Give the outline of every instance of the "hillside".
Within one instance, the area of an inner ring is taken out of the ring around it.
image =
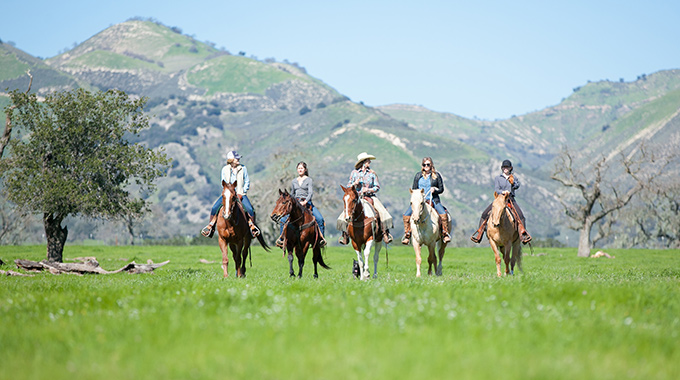
[[[524,186],[517,194],[529,221],[530,230],[536,238],[564,237],[564,216],[556,195],[557,185],[549,179],[554,157],[566,143],[591,155],[624,151],[639,139],[662,140],[679,129],[680,71],[672,70],[644,76],[633,82],[595,82],[582,86],[557,105],[535,112],[498,121],[472,120],[411,105],[390,105],[373,108],[354,103],[318,78],[310,77],[302,67],[272,60],[263,61],[228,53],[155,22],[133,20],[105,29],[72,50],[43,61],[7,45],[0,45],[0,86],[23,89],[28,82],[24,72],[29,66],[35,78],[33,92],[42,92],[79,87],[98,89],[120,88],[130,94],[149,97],[147,107],[152,126],[136,139],[152,147],[164,147],[174,161],[167,177],[160,179],[157,193],[151,195],[156,215],[167,215],[173,222],[160,228],[145,223],[140,233],[147,237],[195,236],[208,217],[210,206],[219,192],[219,174],[228,150],[238,150],[250,172],[252,184],[250,195],[262,224],[270,234],[275,227],[267,220],[278,188],[289,186],[297,161],[305,160],[318,188],[314,199],[325,216],[330,234],[335,235],[335,219],[340,212],[339,185],[345,184],[357,154],[365,150],[379,157],[372,166],[379,173],[382,199],[398,223],[395,235],[401,234],[400,216],[407,206],[407,190],[423,156],[431,156],[445,180],[444,203],[454,215],[456,244],[466,245],[482,211],[490,201],[493,179],[503,158],[512,159]],[[110,225],[93,233],[101,239],[128,238]],[[84,239],[94,232],[75,220],[70,239]],[[0,104],[7,104],[7,97],[0,97]]]

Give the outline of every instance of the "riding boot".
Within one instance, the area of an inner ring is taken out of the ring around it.
[[[410,243],[411,233],[410,218],[412,217],[405,215],[403,216],[404,228],[404,236],[401,242],[402,244],[407,245]]]
[[[215,226],[217,218],[217,215],[212,215],[209,224],[206,226],[201,230],[201,234],[206,237],[211,238],[213,237],[215,230]]]
[[[518,227],[518,231],[520,235],[520,239],[523,244],[525,244],[529,243],[532,239],[532,238],[526,230],[520,218],[517,219]]]
[[[389,229],[385,229],[383,235],[383,242],[386,244],[388,244],[392,242],[393,240],[393,238],[389,232]]]
[[[479,244],[481,241],[484,233],[486,229],[486,226],[488,219],[480,219],[480,225],[478,229],[470,238],[473,242]]]
[[[339,243],[343,245],[347,245],[349,242],[349,237],[347,233],[348,232],[342,231],[342,234],[338,241]]]
[[[442,239],[443,243],[450,243],[451,241],[451,237],[449,233],[448,227],[448,215],[446,214],[439,214],[440,219],[440,223],[442,230]]]
[[[323,248],[324,247],[328,244],[327,243],[322,233],[319,230],[319,242],[318,240],[319,247]]]
[[[514,207],[511,202],[507,204],[509,205],[508,209],[510,209],[514,219],[516,221],[521,242],[525,244],[529,243],[532,239],[532,238],[526,230],[522,221],[515,207]]]

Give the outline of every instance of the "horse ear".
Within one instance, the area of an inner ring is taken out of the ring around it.
[[[424,189],[420,189],[421,194],[424,194]]]
[[[409,193],[412,194],[413,193],[413,189],[409,188]]]
[[[222,181],[222,185],[224,189],[227,185],[227,183],[223,180]]]
[[[278,189],[279,194],[281,195],[285,194],[280,190],[282,189]]]
[[[342,185],[340,185],[341,189],[344,191],[346,191],[348,189]]]

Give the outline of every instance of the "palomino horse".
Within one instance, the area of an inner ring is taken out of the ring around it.
[[[317,263],[326,269],[332,269],[324,263],[319,243],[321,239],[320,230],[313,215],[310,210],[301,205],[298,200],[287,191],[283,192],[279,190],[280,195],[271,214],[271,219],[278,223],[284,215],[289,215],[288,220],[284,228],[284,249],[287,253],[290,269],[289,273],[291,278],[295,276],[293,268],[293,250],[298,260],[298,278],[301,278],[305,259],[308,250],[311,246],[313,251],[314,274],[314,278],[318,278]]]
[[[417,190],[409,189],[411,194],[410,199],[412,214],[410,221],[412,234],[411,240],[416,256],[416,276],[420,278],[421,274],[420,266],[421,264],[421,245],[427,245],[429,252],[428,260],[429,266],[428,271],[428,275],[432,275],[432,268],[434,265],[437,277],[442,275],[442,261],[447,243],[443,243],[440,228],[440,220],[439,215],[435,209],[429,204],[425,202],[425,195],[423,189]],[[447,222],[451,231],[450,216]],[[437,263],[437,251],[439,256],[439,259]]]
[[[252,238],[245,211],[237,197],[234,184],[228,184],[224,181],[222,181],[223,190],[222,194],[223,200],[223,205],[220,213],[222,217],[218,217],[216,225],[219,245],[222,252],[222,267],[224,274],[224,278],[228,277],[228,263],[229,259],[228,254],[230,249],[233,255],[237,277],[245,277],[246,267],[246,259],[250,251],[250,246]],[[260,234],[257,239],[265,250],[269,252],[269,248]]]
[[[378,222],[375,211],[369,203],[360,198],[358,193],[353,186],[347,187],[341,186],[343,193],[343,208],[346,222],[348,223],[348,227],[347,231],[352,243],[352,245],[357,255],[360,266],[360,277],[362,280],[370,278],[368,259],[369,259],[371,249],[375,244],[374,253],[374,268],[373,277],[377,278],[377,267],[380,250],[382,246],[382,235],[378,230]],[[360,256],[362,251],[364,257]]]
[[[496,194],[492,204],[492,208],[487,225],[487,235],[491,247],[494,252],[498,277],[502,276],[501,267],[501,258],[498,250],[502,251],[506,274],[514,274],[515,263],[521,271],[522,250],[520,238],[511,213],[507,208],[509,192],[505,192],[502,194]],[[509,255],[512,249],[512,256]]]

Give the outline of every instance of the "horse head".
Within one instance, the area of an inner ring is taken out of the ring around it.
[[[237,202],[237,197],[235,188],[235,184],[228,184],[223,179],[222,183],[223,189],[222,195],[223,199],[223,216],[225,220],[229,220],[234,211],[234,208]]]
[[[344,193],[343,198],[343,208],[345,215],[345,221],[349,223],[354,213],[359,202],[359,195],[354,186],[346,187],[340,185]]]
[[[506,212],[506,207],[510,193],[506,191],[501,194],[495,194],[495,198],[492,204],[492,207],[489,219],[489,223],[491,223],[494,227],[498,227],[500,224],[502,219],[502,215]]]
[[[415,224],[419,222],[422,215],[425,211],[426,207],[425,206],[425,201],[424,190],[420,189],[415,191],[413,189],[409,189],[411,195],[410,200],[411,207],[412,211],[412,215],[411,218]]]
[[[270,216],[272,220],[278,223],[283,217],[291,212],[293,203],[293,198],[287,190],[283,191],[279,190],[280,197],[277,200],[275,207]]]

